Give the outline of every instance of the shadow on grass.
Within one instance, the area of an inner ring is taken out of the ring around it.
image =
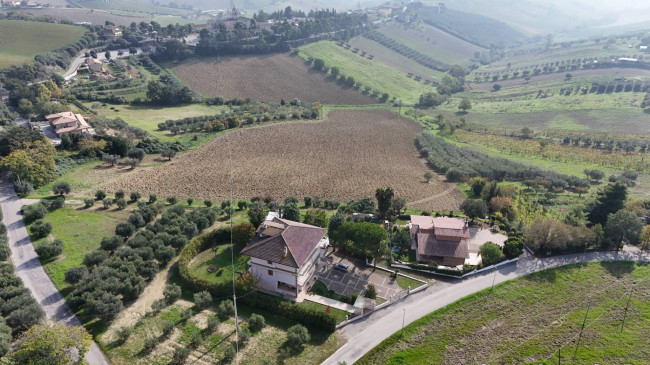
[[[630,274],[635,270],[636,266],[634,262],[629,261],[613,262],[609,262],[601,261],[600,264],[609,274],[619,279]]]

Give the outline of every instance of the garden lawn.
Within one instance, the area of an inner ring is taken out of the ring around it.
[[[650,265],[630,262],[593,262],[595,263],[571,265],[539,272],[497,285],[492,292],[487,289],[464,298],[424,317],[407,326],[402,334],[398,331],[362,357],[357,364],[520,363],[527,362],[557,364],[559,348],[565,362],[570,360],[576,349],[576,343],[589,303],[590,307],[580,344],[571,363],[606,363],[645,364],[650,356],[650,347],[646,344],[650,320],[650,302],[646,299],[650,293]],[[631,295],[624,330],[620,330],[630,291]]]
[[[405,290],[409,288],[414,289],[425,284],[419,281],[408,278],[398,274],[396,281],[401,288]],[[392,279],[393,275],[389,272],[379,269],[374,269],[374,273],[382,275],[388,277]]]
[[[232,281],[233,273],[231,269],[231,252],[227,249],[230,245],[219,245],[216,254],[210,249],[204,251],[198,254],[191,262],[189,268],[192,275],[201,279],[216,283],[224,283]],[[235,272],[242,272],[246,270],[248,266],[248,256],[235,254],[234,260]],[[213,265],[217,266],[217,270],[223,268],[221,274],[217,276],[218,271],[209,274],[208,268]]]
[[[322,304],[306,300],[297,304],[300,307],[314,309],[320,311],[328,311],[329,308],[329,313],[333,315],[336,319],[336,323],[340,323],[344,321],[349,313],[345,311],[334,308],[329,307]]]
[[[100,209],[100,204],[88,210],[82,210],[71,208],[65,208],[49,212],[44,220],[52,224],[53,228],[50,237],[61,239],[65,245],[62,254],[56,258],[42,262],[44,268],[54,283],[65,297],[69,293],[65,289],[70,285],[64,281],[64,274],[69,268],[81,265],[85,254],[100,247],[100,242],[103,237],[114,235],[116,225],[126,220],[128,210],[121,211]],[[38,240],[33,240],[34,247],[44,242],[49,238],[43,238]]]
[[[352,76],[357,81],[361,83],[362,90],[367,86],[371,87],[374,92],[374,90],[389,94],[390,98],[395,97],[408,103],[416,103],[419,99],[420,94],[434,90],[433,86],[418,82],[413,79],[407,77],[407,75],[380,62],[371,60],[344,48],[331,41],[322,41],[309,44],[300,48],[300,56],[304,59],[310,57],[323,59],[326,66],[331,67],[336,66],[340,68],[340,73],[347,76]],[[383,75],[379,78],[375,75]]]
[[[39,54],[45,54],[50,51],[54,50],[75,42],[81,38],[86,31],[85,27],[60,24],[14,20],[0,20],[0,69],[13,65],[17,65],[27,61],[31,61],[33,57]]]

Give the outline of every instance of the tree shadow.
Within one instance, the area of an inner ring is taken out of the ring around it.
[[[608,261],[601,261],[600,264],[609,274],[619,279],[628,275],[634,271],[636,267],[636,263],[631,261],[616,261],[612,262]]]

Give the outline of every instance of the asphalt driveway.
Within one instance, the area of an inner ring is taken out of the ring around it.
[[[349,295],[353,293],[361,293],[370,283],[374,284],[378,296],[387,299],[391,296],[403,290],[390,276],[388,272],[384,272],[367,266],[363,261],[352,258],[336,253],[329,252],[327,257],[328,261],[327,269],[319,274],[318,279],[322,282],[331,290],[339,294]],[[349,267],[347,272],[342,271],[333,267],[338,263],[346,263]]]

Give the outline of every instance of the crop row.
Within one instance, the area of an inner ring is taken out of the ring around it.
[[[528,166],[502,158],[493,157],[471,149],[457,146],[431,134],[423,133],[416,138],[416,146],[431,168],[440,173],[446,174],[447,179],[453,181],[464,181],[475,176],[481,176],[491,180],[509,180],[513,181],[534,180],[545,180],[550,181],[550,185],[558,189],[563,189],[567,187],[589,186],[588,181],[576,177],[556,173],[552,171],[542,170],[535,167]]]
[[[371,31],[364,34],[366,38],[373,40],[394,51],[428,68],[438,71],[445,72],[449,70],[449,66],[403,44],[377,31]]]

